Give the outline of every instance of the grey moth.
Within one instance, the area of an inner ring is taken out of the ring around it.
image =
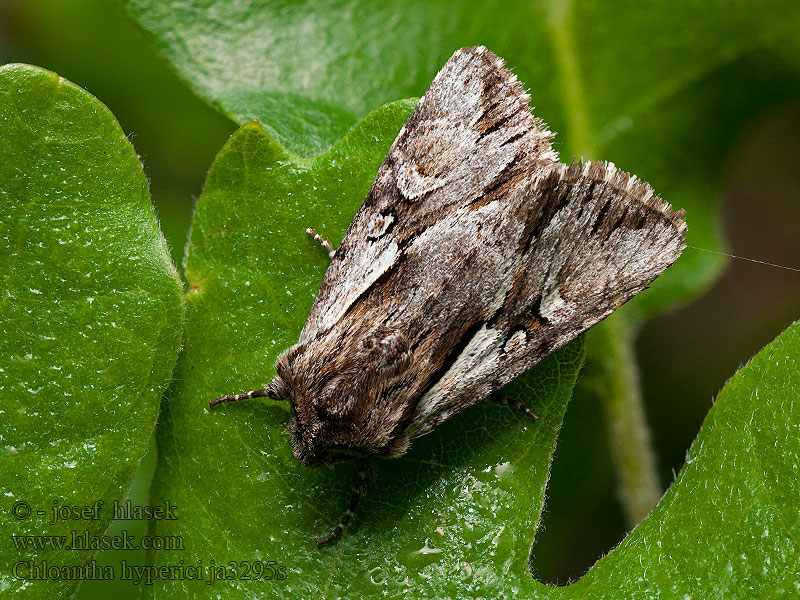
[[[307,465],[359,459],[349,510],[319,546],[341,534],[370,480],[370,458],[404,455],[413,440],[483,399],[604,318],[643,289],[677,259],[685,245],[683,211],[673,211],[647,184],[605,162],[560,163],[550,143],[553,134],[531,113],[523,86],[495,54],[479,46],[457,50],[438,73],[393,143],[364,202],[335,252],[328,244],[332,258],[298,342],[277,357],[275,378],[263,389],[218,398],[209,405],[263,396],[290,401],[291,413],[288,428],[295,456]]]

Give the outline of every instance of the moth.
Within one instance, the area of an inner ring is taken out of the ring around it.
[[[485,398],[595,324],[646,287],[678,258],[685,245],[684,211],[673,211],[646,183],[603,162],[560,163],[550,141],[554,134],[531,112],[524,87],[497,56],[481,45],[457,50],[434,79],[394,141],[365,200],[336,250],[310,231],[331,253],[331,260],[298,342],[276,358],[277,376],[263,389],[218,398],[209,405],[258,397],[290,400],[291,412],[288,428],[294,455],[307,466],[359,458],[349,510],[331,532],[317,542],[320,546],[337,537],[348,523],[370,479],[371,458],[403,456],[412,441]]]

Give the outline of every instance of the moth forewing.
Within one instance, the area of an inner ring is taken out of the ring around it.
[[[349,512],[321,544],[335,538],[350,519],[367,480],[365,458],[403,455],[413,439],[483,399],[599,321],[646,286],[676,260],[684,246],[685,224],[681,216],[656,196],[648,185],[606,163],[561,164],[549,141],[553,134],[531,113],[523,87],[497,56],[481,46],[458,50],[438,74],[393,143],[367,197],[335,252],[297,344],[282,354],[275,363],[278,374],[266,389],[218,399],[213,403],[266,395],[290,399],[292,409],[288,427],[295,455],[307,465],[360,457]]]

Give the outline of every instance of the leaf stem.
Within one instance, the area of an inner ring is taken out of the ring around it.
[[[638,367],[633,346],[634,328],[624,313],[613,313],[603,324],[591,331],[588,355],[603,365],[603,388],[597,391],[603,404],[611,456],[618,478],[618,495],[629,526],[633,527],[651,510],[660,497],[660,487],[656,471],[656,463],[642,401]],[[576,42],[573,33],[573,3],[569,0],[553,0],[548,7],[548,22],[554,55],[560,76],[568,128],[569,147],[582,157],[591,158],[596,154],[578,61]]]
[[[594,155],[593,142],[581,77],[576,54],[576,47],[573,33],[572,4],[571,0],[553,0],[549,5],[548,23],[555,61],[560,74],[561,85],[568,127],[567,131],[570,147],[575,151],[587,157]]]
[[[604,376],[603,387],[600,391],[608,435],[610,454],[617,476],[617,493],[625,515],[627,526],[632,528],[642,520],[659,500],[661,491],[656,471],[656,462],[642,401],[639,372],[634,351],[634,328],[624,312],[615,312],[601,326],[594,329],[590,338],[592,357],[600,362]]]

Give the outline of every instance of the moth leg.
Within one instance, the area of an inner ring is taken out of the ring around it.
[[[538,420],[538,416],[529,409],[529,408],[519,401],[514,399],[509,398],[500,394],[495,393],[490,396],[491,401],[506,405],[509,405],[522,411],[531,419],[534,421]]]
[[[317,547],[320,548],[338,537],[351,519],[357,507],[361,495],[365,493],[374,480],[376,467],[374,461],[365,457],[358,462],[354,474],[352,488],[352,494],[349,507],[339,522],[328,535],[316,541]]]
[[[353,491],[349,507],[347,511],[343,516],[340,521],[328,535],[316,541],[317,547],[320,548],[338,537],[351,519],[359,502],[360,497],[360,493],[354,490]]]
[[[315,232],[311,228],[307,228],[306,233],[322,246],[323,248],[328,254],[331,259],[334,257],[336,251],[328,241],[323,238]]]

